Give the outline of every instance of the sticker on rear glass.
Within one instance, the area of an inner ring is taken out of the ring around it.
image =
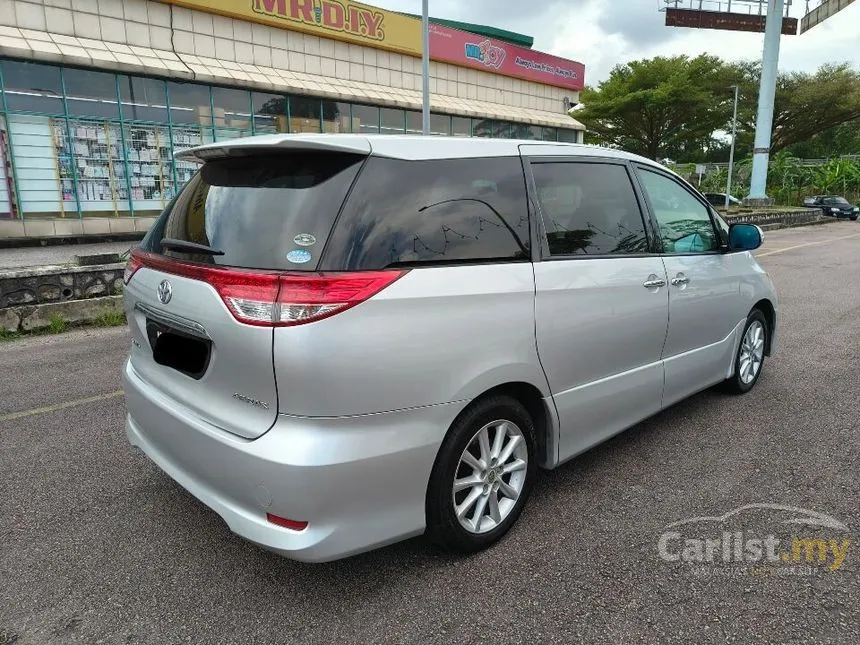
[[[309,262],[311,260],[312,256],[310,252],[304,249],[297,249],[289,252],[286,257],[289,262],[297,264],[301,264]]]
[[[315,244],[317,240],[312,234],[302,233],[294,237],[294,243],[300,246],[311,246]]]

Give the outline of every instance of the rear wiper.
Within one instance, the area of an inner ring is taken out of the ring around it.
[[[160,241],[161,246],[172,250],[211,255],[216,256],[224,255],[224,251],[204,245],[182,240],[170,238],[165,238]]]

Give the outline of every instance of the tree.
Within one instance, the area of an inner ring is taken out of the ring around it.
[[[715,56],[702,55],[692,59],[686,56],[662,57],[632,62],[615,67],[607,80],[600,83],[598,87],[584,90],[581,97],[583,108],[576,112],[576,118],[585,124],[596,141],[602,144],[617,147],[655,159],[666,156],[679,157],[702,151],[711,145],[714,131],[725,127],[731,116],[731,98],[728,88],[735,71]]]
[[[787,151],[794,156],[805,159],[819,159],[845,155],[860,155],[860,119],[856,119],[829,129],[816,135],[805,141],[793,144],[787,147]]]
[[[860,73],[847,64],[825,64],[814,74],[796,72],[779,74],[775,101],[771,152],[777,152],[795,144],[803,143],[836,127],[860,118]],[[739,137],[739,145],[752,147],[755,129],[760,71],[760,65],[756,63],[742,63],[735,66],[743,100],[739,115],[739,127],[742,133]]]

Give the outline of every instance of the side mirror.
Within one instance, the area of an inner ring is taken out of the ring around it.
[[[742,223],[730,224],[728,238],[728,251],[751,251],[757,249],[762,245],[764,238],[762,230],[756,225]]]

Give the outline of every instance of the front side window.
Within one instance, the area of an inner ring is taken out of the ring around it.
[[[719,247],[720,242],[715,232],[709,211],[704,205],[678,183],[664,175],[640,168],[639,176],[657,222],[664,253],[695,253],[716,251]]]
[[[390,267],[521,261],[529,259],[529,223],[522,165],[519,158],[454,159],[419,161],[408,161],[371,157],[359,176],[332,234],[322,262],[322,270],[374,270]]]
[[[550,254],[554,256],[583,255],[605,255],[643,253],[648,252],[648,243],[644,223],[627,169],[623,165],[577,162],[533,163],[532,168],[545,229]]]

